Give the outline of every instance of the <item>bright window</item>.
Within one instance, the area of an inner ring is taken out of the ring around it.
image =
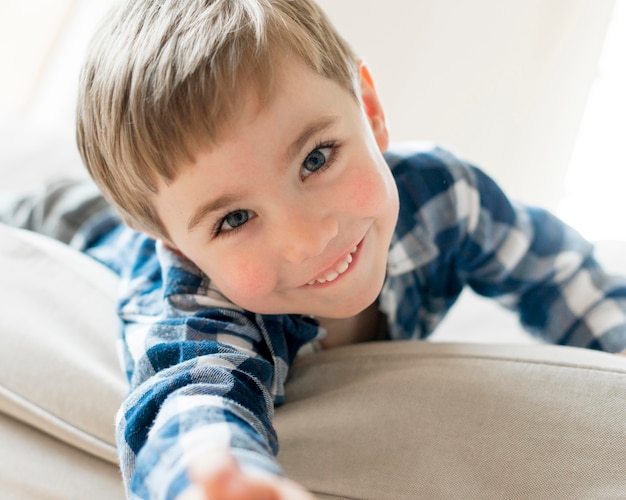
[[[617,0],[614,13],[599,63],[598,74],[591,91],[578,138],[566,179],[566,195],[558,210],[558,215],[590,239],[617,239],[626,240],[626,1]]]

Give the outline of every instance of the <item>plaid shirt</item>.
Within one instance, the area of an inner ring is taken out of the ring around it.
[[[260,315],[245,311],[228,302],[194,264],[165,248],[162,244],[119,225],[111,231],[110,221],[101,217],[94,225],[107,230],[87,252],[116,270],[122,276],[122,293],[118,311],[123,325],[120,345],[131,390],[117,417],[117,439],[123,473],[130,498],[172,498],[189,484],[184,471],[196,456],[227,448],[245,467],[280,473],[275,457],[279,446],[272,425],[274,406],[282,402],[288,369],[300,348],[324,336],[314,319],[298,315]],[[387,317],[389,339],[423,339],[431,334],[466,285],[518,312],[523,326],[548,342],[617,352],[626,349],[626,281],[605,274],[592,256],[592,246],[571,229],[545,211],[512,203],[486,174],[441,149],[409,147],[385,155],[399,188],[400,214],[389,252],[387,276],[379,298],[379,307]]]

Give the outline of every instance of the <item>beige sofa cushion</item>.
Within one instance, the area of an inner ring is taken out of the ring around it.
[[[287,403],[278,409],[275,421],[282,445],[278,459],[288,474],[325,499],[504,498],[623,498],[626,491],[626,359],[578,349],[528,345],[491,346],[465,343],[401,342],[356,345],[303,357],[296,362],[287,385]],[[113,439],[113,416],[127,388],[115,357],[116,323],[114,312],[116,278],[96,263],[66,247],[37,235],[0,226],[0,302],[3,306],[0,322],[0,487],[2,498],[116,499],[124,497],[117,469]]]
[[[279,459],[290,476],[329,498],[388,499],[518,499],[626,498],[626,361],[607,354],[562,347],[409,342],[356,345],[298,360],[287,388],[287,403],[275,418],[282,445]]]
[[[115,294],[117,277],[89,258],[45,237],[0,225],[0,301],[2,308],[0,319],[0,441],[0,499],[39,499],[43,498],[108,500],[123,497],[114,444],[114,414],[127,389],[116,360],[115,347],[118,326],[115,314]]]

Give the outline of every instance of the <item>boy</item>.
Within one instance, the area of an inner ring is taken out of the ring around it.
[[[120,273],[123,287],[119,310],[123,325],[122,345],[131,391],[118,416],[118,448],[128,495],[134,498],[311,498],[301,488],[281,476],[275,461],[277,439],[272,427],[273,406],[281,402],[289,364],[304,347],[326,348],[373,339],[424,338],[430,334],[466,285],[519,311],[523,325],[548,341],[618,352],[626,349],[626,281],[607,276],[593,259],[591,245],[546,212],[511,204],[487,176],[442,150],[386,153],[389,141],[383,112],[369,74],[311,0],[203,0],[176,1],[130,0],[112,14],[96,37],[83,71],[78,116],[78,144],[90,174],[127,225],[106,209],[82,222],[72,242]]]

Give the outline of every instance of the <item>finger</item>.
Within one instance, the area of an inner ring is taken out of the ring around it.
[[[204,498],[212,500],[281,500],[275,483],[278,478],[272,477],[269,481],[260,477],[250,476],[244,473],[235,459],[229,454],[221,454],[197,460],[190,469],[189,476],[202,492]]]

